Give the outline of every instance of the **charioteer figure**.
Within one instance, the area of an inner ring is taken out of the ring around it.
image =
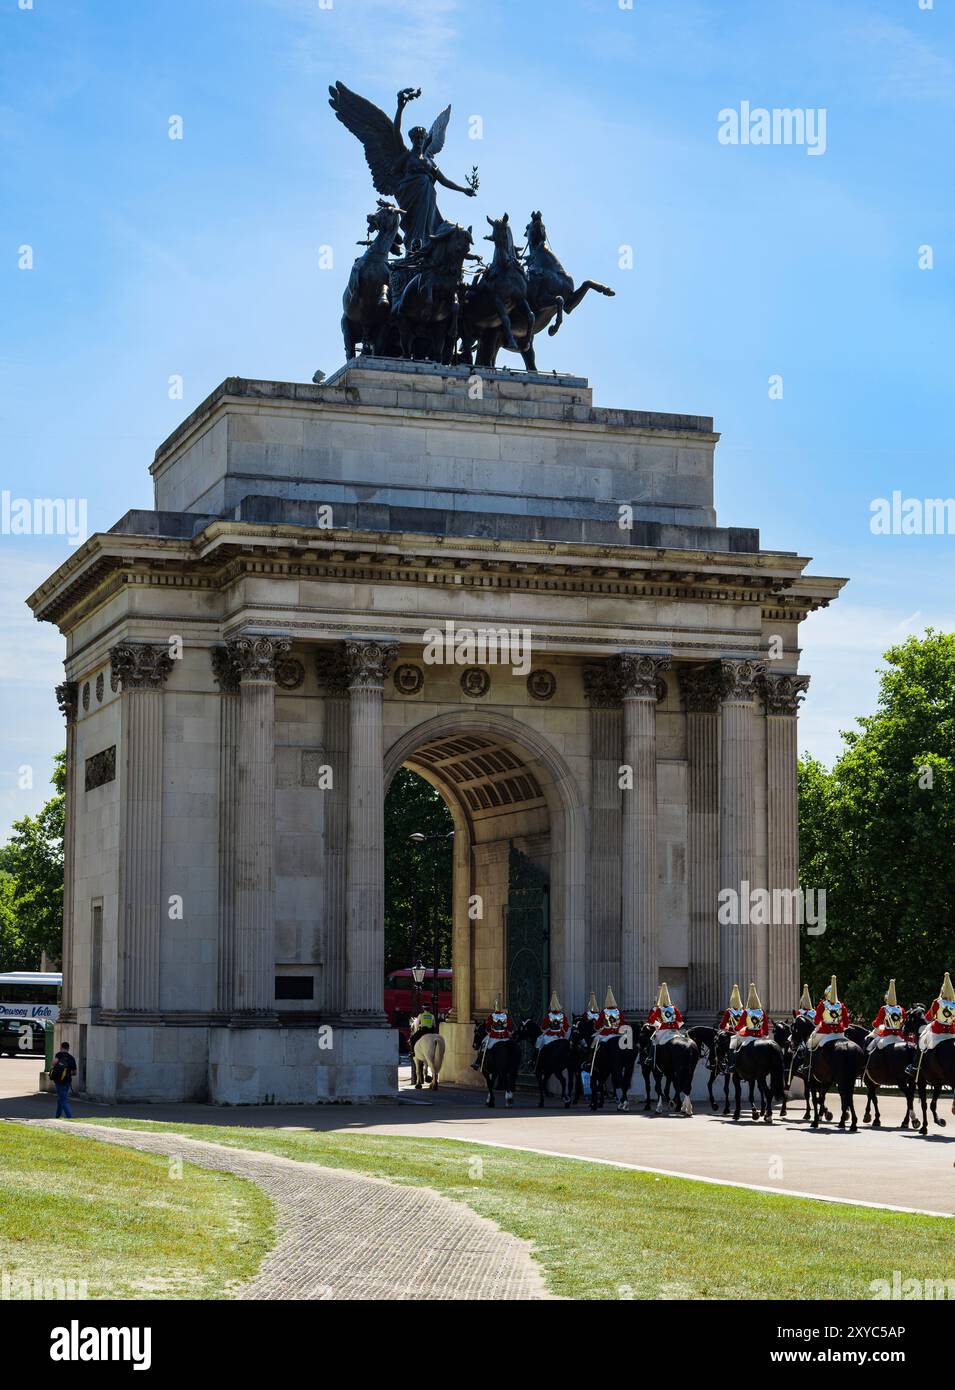
[[[471,1066],[471,1070],[478,1070],[482,1068],[486,1052],[498,1043],[512,1039],[516,1033],[516,1026],[506,1007],[502,1003],[499,994],[495,999],[494,1007],[485,1020],[485,1036],[480,1047],[476,1061]]]
[[[873,1026],[868,1036],[867,1040],[870,1051],[882,1047],[905,1041],[906,1010],[898,1004],[894,977],[889,982],[888,988],[884,996],[884,1001],[873,1021]]]
[[[551,996],[548,1013],[542,1021],[540,1031],[534,1045],[538,1051],[550,1043],[561,1040],[565,1040],[569,1037],[571,1025],[570,1020],[561,1007],[555,990]]]

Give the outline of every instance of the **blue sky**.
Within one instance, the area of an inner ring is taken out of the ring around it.
[[[127,508],[152,502],[147,467],[156,444],[227,374],[302,381],[341,364],[340,293],[373,193],[358,146],[328,110],[326,85],[339,78],[391,111],[400,85],[424,89],[404,123],[428,123],[449,100],[454,111],[440,167],[458,182],[477,163],[482,187],[473,203],[447,192],[441,210],[464,221],[507,210],[522,228],[531,208],[542,208],[552,245],[573,275],[613,284],[615,300],[590,299],[539,352],[540,364],[589,376],[598,404],[714,415],[719,431],[717,501],[720,523],[760,527],[764,545],[812,555],[814,571],[852,579],[839,602],[805,624],[803,666],[814,678],[801,723],[801,746],[831,762],[842,730],[874,705],[878,657],[887,645],[929,624],[954,629],[953,536],[872,536],[869,504],[875,497],[955,495],[952,430],[955,233],[955,20],[951,0],[780,1],[588,0],[330,0],[45,0],[0,0],[0,146],[5,188],[0,204],[0,487],[15,495],[86,498],[89,530],[107,529]],[[22,600],[71,550],[64,538],[0,535],[0,821],[4,827],[45,798],[50,757],[64,740],[52,688],[61,676],[62,642],[53,628],[36,626]],[[826,150],[719,143],[719,111],[751,106],[826,109]],[[319,247],[333,247],[334,270],[319,268]],[[783,377],[783,399],[769,399],[769,376]],[[183,399],[169,400],[169,377],[183,377]],[[171,116],[183,118],[183,140],[167,138]],[[919,247],[933,247],[934,268],[919,269]],[[619,267],[619,247],[633,246],[633,269]],[[483,139],[468,139],[470,117],[482,119]],[[20,269],[21,246],[32,247],[33,269]]]

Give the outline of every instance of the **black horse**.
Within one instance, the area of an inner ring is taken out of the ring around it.
[[[612,297],[616,293],[607,286],[588,279],[576,288],[573,280],[549,246],[541,213],[534,211],[525,232],[527,240],[524,264],[527,280],[527,300],[534,317],[530,333],[527,320],[519,309],[510,316],[514,338],[527,370],[536,371],[534,335],[547,327],[549,337],[556,334],[562,323],[564,314],[571,314],[590,290]],[[492,359],[502,346],[512,350],[499,333],[493,347]]]
[[[354,357],[357,345],[361,342],[363,354],[385,355],[394,348],[389,254],[400,247],[398,232],[401,209],[380,199],[376,212],[367,217],[369,241],[364,243],[368,249],[354,261],[343,299],[343,316],[341,322],[346,359]]]
[[[887,1045],[879,1046],[877,1040],[870,1039],[866,1030],[859,1025],[852,1024],[846,1030],[846,1036],[861,1045],[866,1054],[866,1065],[861,1079],[866,1088],[867,1102],[863,1118],[863,1124],[871,1123],[873,1128],[881,1127],[877,1090],[879,1086],[897,1088],[905,1097],[906,1109],[900,1128],[907,1129],[914,1118],[915,1078],[905,1071],[917,1058],[917,1047],[910,1037],[902,1036]]]
[[[731,1075],[734,1087],[735,1102],[733,1120],[738,1122],[741,1111],[741,1084],[749,1082],[749,1101],[753,1119],[761,1119],[766,1123],[772,1123],[773,1099],[780,1100],[780,1116],[786,1115],[785,1075],[782,1049],[775,1039],[767,1036],[743,1041],[730,1051]],[[754,1086],[759,1088],[761,1107],[757,1110],[754,1100]]]
[[[845,1130],[847,1118],[851,1118],[850,1133],[857,1130],[858,1122],[854,1104],[854,1085],[865,1068],[866,1056],[860,1044],[849,1037],[837,1037],[832,1041],[818,1045],[808,1053],[806,1068],[807,1095],[813,1106],[812,1129],[817,1129],[826,1110],[825,1102],[828,1091],[834,1087],[838,1092],[841,1104],[839,1129]],[[814,1029],[812,1021],[805,1018],[796,1018],[793,1023],[792,1036],[797,1045],[806,1042]]]
[[[595,1029],[595,1022],[585,1014],[573,1017],[570,1038],[571,1049],[574,1060],[574,1090],[573,1099],[575,1105],[584,1095],[583,1078],[585,1072],[589,1081]]]
[[[917,1049],[917,1075],[916,1083],[921,1107],[921,1123],[916,1123],[915,1129],[924,1135],[928,1134],[927,1108],[930,1108],[935,1124],[944,1128],[947,1122],[938,1114],[937,1106],[941,1091],[948,1087],[955,1087],[955,1037],[945,1039],[934,1047],[923,1052]],[[916,1036],[920,1036],[923,1028],[928,1026],[923,1005],[913,1005],[908,1011],[907,1026]],[[930,1103],[926,1100],[930,1089],[932,1094]]]
[[[700,1025],[687,1029],[687,1034],[696,1041],[700,1051],[700,1059],[707,1071],[707,1089],[709,1101],[714,1112],[718,1109],[718,1103],[714,1095],[714,1085],[718,1076],[723,1075],[724,1104],[723,1115],[729,1115],[729,1074],[726,1069],[729,1036],[720,1032],[718,1027],[708,1027]]]
[[[631,1033],[625,1026],[621,1034],[598,1043],[595,1040],[590,1069],[591,1087],[590,1110],[603,1108],[609,1083],[618,1111],[627,1111],[629,1107],[629,1093],[636,1057]]]
[[[494,244],[494,255],[491,263],[465,291],[461,325],[460,361],[470,364],[473,347],[477,340],[476,366],[494,367],[498,349],[502,345],[516,352],[521,350],[515,338],[512,326],[512,313],[518,315],[523,323],[530,325],[530,346],[532,350],[535,316],[528,303],[528,282],[515,245],[507,213],[500,219],[487,218],[492,230],[488,239]]]
[[[539,1108],[544,1106],[548,1082],[553,1077],[558,1077],[561,1087],[561,1097],[565,1108],[570,1108],[574,1095],[577,1060],[569,1038],[548,1042],[536,1051],[534,1071],[539,1087]],[[533,1020],[527,1019],[522,1022],[517,1034],[518,1040],[535,1044],[541,1030]]]
[[[504,1089],[505,1106],[509,1108],[513,1105],[514,1092],[521,1059],[521,1042],[516,1038],[498,1040],[484,1051],[481,1070],[485,1078],[488,1093],[486,1103],[491,1108],[495,1107],[494,1091]],[[475,1024],[472,1046],[475,1050],[480,1049],[486,1034],[486,1025],[482,1022]]]
[[[695,1039],[685,1031],[671,1032],[669,1038],[664,1038],[648,1024],[643,1024],[639,1036],[639,1046],[646,1093],[644,1109],[650,1109],[650,1076],[654,1076],[657,1093],[657,1113],[662,1114],[665,1109],[679,1109],[686,1116],[692,1116],[691,1090],[694,1072],[700,1057],[700,1048]]]
[[[394,320],[397,326],[402,356],[450,364],[459,331],[460,297],[464,261],[469,258],[472,237],[470,228],[450,225],[431,237],[425,246],[413,250],[403,261],[393,262],[390,267],[394,302]],[[409,274],[399,295],[394,288]]]

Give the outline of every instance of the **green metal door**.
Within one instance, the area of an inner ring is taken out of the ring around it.
[[[550,995],[549,930],[549,885],[547,873],[536,866],[523,852],[511,845],[509,856],[509,885],[506,912],[506,1004],[517,1025],[529,1017],[538,1024],[546,1011]],[[532,1044],[524,1043],[520,1082],[531,1084],[536,1054]]]

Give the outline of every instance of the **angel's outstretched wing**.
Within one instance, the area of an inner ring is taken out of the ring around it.
[[[450,118],[451,108],[449,104],[435,120],[431,127],[428,139],[425,145],[425,152],[429,155],[434,156],[443,148],[447,128]]]
[[[408,151],[394,124],[381,109],[368,100],[351,91],[339,81],[329,88],[330,99],[329,103],[339,120],[361,141],[376,191],[385,195],[396,194],[401,162]]]

